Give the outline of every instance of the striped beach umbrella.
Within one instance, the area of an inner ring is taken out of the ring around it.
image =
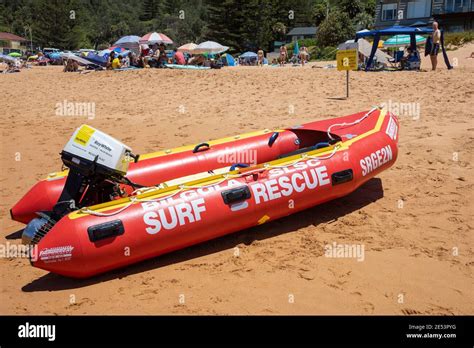
[[[383,46],[386,47],[401,47],[410,45],[410,35],[395,35],[384,42]],[[420,35],[416,35],[416,43],[417,45],[426,43],[426,38]]]
[[[173,44],[173,42],[169,37],[164,34],[155,32],[150,33],[146,34],[140,38],[140,44],[162,44],[160,43],[167,44]]]

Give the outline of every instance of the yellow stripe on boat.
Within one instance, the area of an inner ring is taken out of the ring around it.
[[[206,142],[211,146],[219,145],[235,141],[236,140],[240,140],[258,136],[272,132],[270,129],[264,129],[266,130],[252,132],[234,136],[213,140]],[[195,148],[196,145],[188,145],[168,150],[164,150],[148,154],[140,155],[140,160],[144,160],[163,156],[171,154],[182,153],[182,152],[191,151]],[[282,132],[285,130],[278,129],[273,132]]]

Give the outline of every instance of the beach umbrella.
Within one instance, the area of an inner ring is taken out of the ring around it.
[[[164,34],[155,32],[150,33],[146,34],[139,39],[139,43],[142,44],[162,44],[160,43],[167,44],[173,44],[173,42],[169,37]]]
[[[127,49],[125,47],[113,46],[111,48],[110,46],[108,50],[112,51],[112,50],[116,52],[117,53],[122,53],[126,51]]]
[[[410,35],[395,35],[384,42],[384,47],[397,47],[406,46],[410,45]],[[418,35],[416,35],[416,44],[422,44],[426,42],[426,38],[422,36]]]
[[[211,54],[216,54],[221,53],[226,51],[230,48],[213,41],[207,41],[198,45],[193,52],[193,53],[200,54],[206,53]]]
[[[239,58],[256,58],[259,56],[256,53],[248,51],[249,52],[246,52],[239,56]]]
[[[117,41],[115,42],[113,47],[115,46],[131,50],[137,54],[139,53],[139,44],[140,36],[130,35],[129,36],[125,36],[121,38]]]
[[[181,46],[177,49],[179,52],[188,53],[193,53],[196,48],[198,45],[194,43],[188,43]]]
[[[140,40],[140,36],[130,35],[129,36],[125,36],[121,38],[114,43],[114,46],[125,47],[127,46],[125,45],[135,44],[139,45],[138,44]]]
[[[8,54],[10,57],[21,57],[22,55],[20,53],[16,52],[12,52]]]

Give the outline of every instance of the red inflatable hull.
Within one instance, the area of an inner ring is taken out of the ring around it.
[[[36,267],[67,276],[81,278],[88,277],[147,259],[286,216],[333,199],[349,194],[365,182],[393,164],[397,158],[398,122],[394,116],[384,111],[376,110],[368,115],[363,121],[352,126],[340,126],[331,128],[331,133],[340,140],[326,148],[299,153],[277,160],[274,152],[267,157],[273,157],[271,162],[230,172],[225,175],[212,175],[129,198],[98,205],[83,211],[76,211],[64,217],[39,241],[31,263]],[[350,123],[361,118],[365,113],[307,124],[296,129],[285,131],[293,135],[277,139],[288,143],[281,148],[291,148],[290,143],[295,145],[294,135],[300,140],[295,143],[304,143],[306,137],[322,134],[334,123]],[[268,149],[268,134],[264,144]]]
[[[142,155],[137,163],[130,163],[127,177],[133,182],[147,186],[153,186],[174,178],[186,176],[215,169],[234,164],[233,159],[238,158],[238,153],[250,153],[254,151],[259,154],[258,159],[260,163],[269,161],[284,153],[291,152],[299,147],[293,142],[297,137],[295,133],[289,131],[279,130],[278,140],[269,148],[268,141],[272,131],[266,130],[259,132],[249,133],[236,137],[207,142],[211,148],[201,147],[198,152],[193,152],[195,146],[191,146],[163,151],[151,154]],[[38,182],[12,207],[11,212],[12,219],[26,224],[37,216],[36,212],[45,211],[50,211],[58,200],[66,182],[67,171],[51,174],[44,180]],[[134,190],[130,187],[123,187],[129,194]]]

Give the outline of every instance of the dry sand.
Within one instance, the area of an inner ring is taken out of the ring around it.
[[[16,232],[24,226],[10,220],[8,209],[39,179],[61,167],[58,154],[76,127],[88,123],[122,140],[139,153],[183,145],[259,129],[285,126],[358,112],[380,103],[419,103],[420,113],[418,121],[410,115],[401,115],[400,148],[398,163],[351,195],[286,218],[88,280],[67,279],[31,267],[26,259],[0,259],[0,314],[473,314],[473,169],[474,136],[473,103],[474,59],[465,59],[474,49],[474,44],[448,53],[457,60],[457,68],[449,72],[441,62],[438,72],[351,73],[351,96],[349,100],[337,99],[345,94],[345,74],[332,69],[294,68],[230,68],[208,71],[151,70],[122,72],[63,73],[60,67],[35,67],[17,74],[0,75],[1,137],[0,161],[1,243],[21,243]],[[324,257],[324,246],[333,242],[365,245],[365,261]],[[96,103],[96,118],[55,116],[55,104],[64,101]],[[241,256],[234,256],[237,247]]]

